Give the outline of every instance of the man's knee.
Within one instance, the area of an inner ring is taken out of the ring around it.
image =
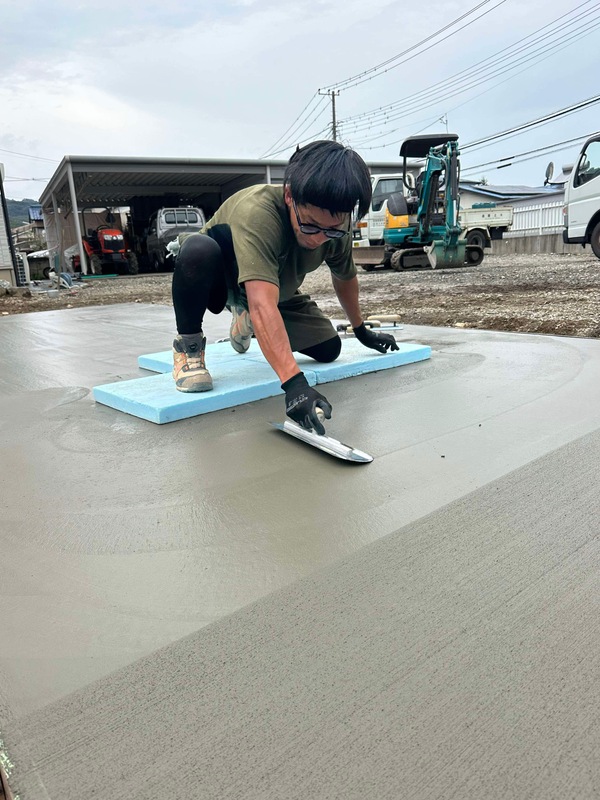
[[[332,362],[340,355],[342,344],[340,337],[337,335],[317,345],[298,351],[308,356],[319,362],[325,363]]]
[[[209,236],[202,234],[197,234],[188,237],[184,241],[177,256],[176,266],[186,272],[200,268],[205,269],[205,268],[212,269],[221,266],[223,259],[221,249],[217,242]]]

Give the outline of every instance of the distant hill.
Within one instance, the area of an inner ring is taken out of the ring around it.
[[[10,199],[6,199],[10,224],[11,229],[29,223],[28,208],[33,205],[38,205],[38,201],[33,199],[15,200]]]

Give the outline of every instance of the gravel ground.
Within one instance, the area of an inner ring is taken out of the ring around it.
[[[584,251],[581,255],[522,255],[486,256],[480,266],[443,270],[412,270],[399,273],[389,270],[379,270],[369,273],[359,268],[362,307],[365,314],[397,313],[404,323],[450,327],[454,326],[507,331],[530,332],[600,338],[600,261]],[[47,310],[132,302],[171,305],[170,289],[171,274],[89,280],[71,291],[62,290],[57,298],[35,290],[32,297],[0,296],[0,314],[5,315]],[[342,313],[333,292],[327,269],[322,267],[306,279],[304,286],[328,316],[340,318]]]

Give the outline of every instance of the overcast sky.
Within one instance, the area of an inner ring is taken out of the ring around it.
[[[4,163],[8,198],[37,197],[65,154],[130,156],[256,158],[285,146],[275,157],[288,158],[296,141],[323,137],[331,120],[331,101],[317,92],[366,71],[408,50],[481,4],[480,9],[418,47],[359,85],[341,88],[336,100],[340,140],[356,148],[367,161],[396,161],[401,141],[410,134],[446,131],[444,117],[463,145],[537,118],[600,94],[600,3],[550,0],[437,0],[419,5],[387,0],[217,0],[135,0],[104,6],[85,1],[0,0],[0,162]],[[576,156],[580,146],[550,150],[529,161],[502,170],[477,166],[503,157],[524,153],[600,130],[600,103],[481,150],[466,148],[462,155],[463,176],[486,177],[489,183],[542,185],[547,162],[554,161],[556,173]],[[394,120],[357,116],[395,103]]]

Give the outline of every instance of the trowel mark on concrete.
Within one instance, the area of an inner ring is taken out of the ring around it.
[[[60,414],[64,418],[64,406],[76,403],[90,394],[90,390],[84,387],[75,386],[66,388],[53,388],[2,397],[0,395],[0,428],[7,428],[28,429],[38,419],[46,415],[50,415],[56,409],[61,409]]]

